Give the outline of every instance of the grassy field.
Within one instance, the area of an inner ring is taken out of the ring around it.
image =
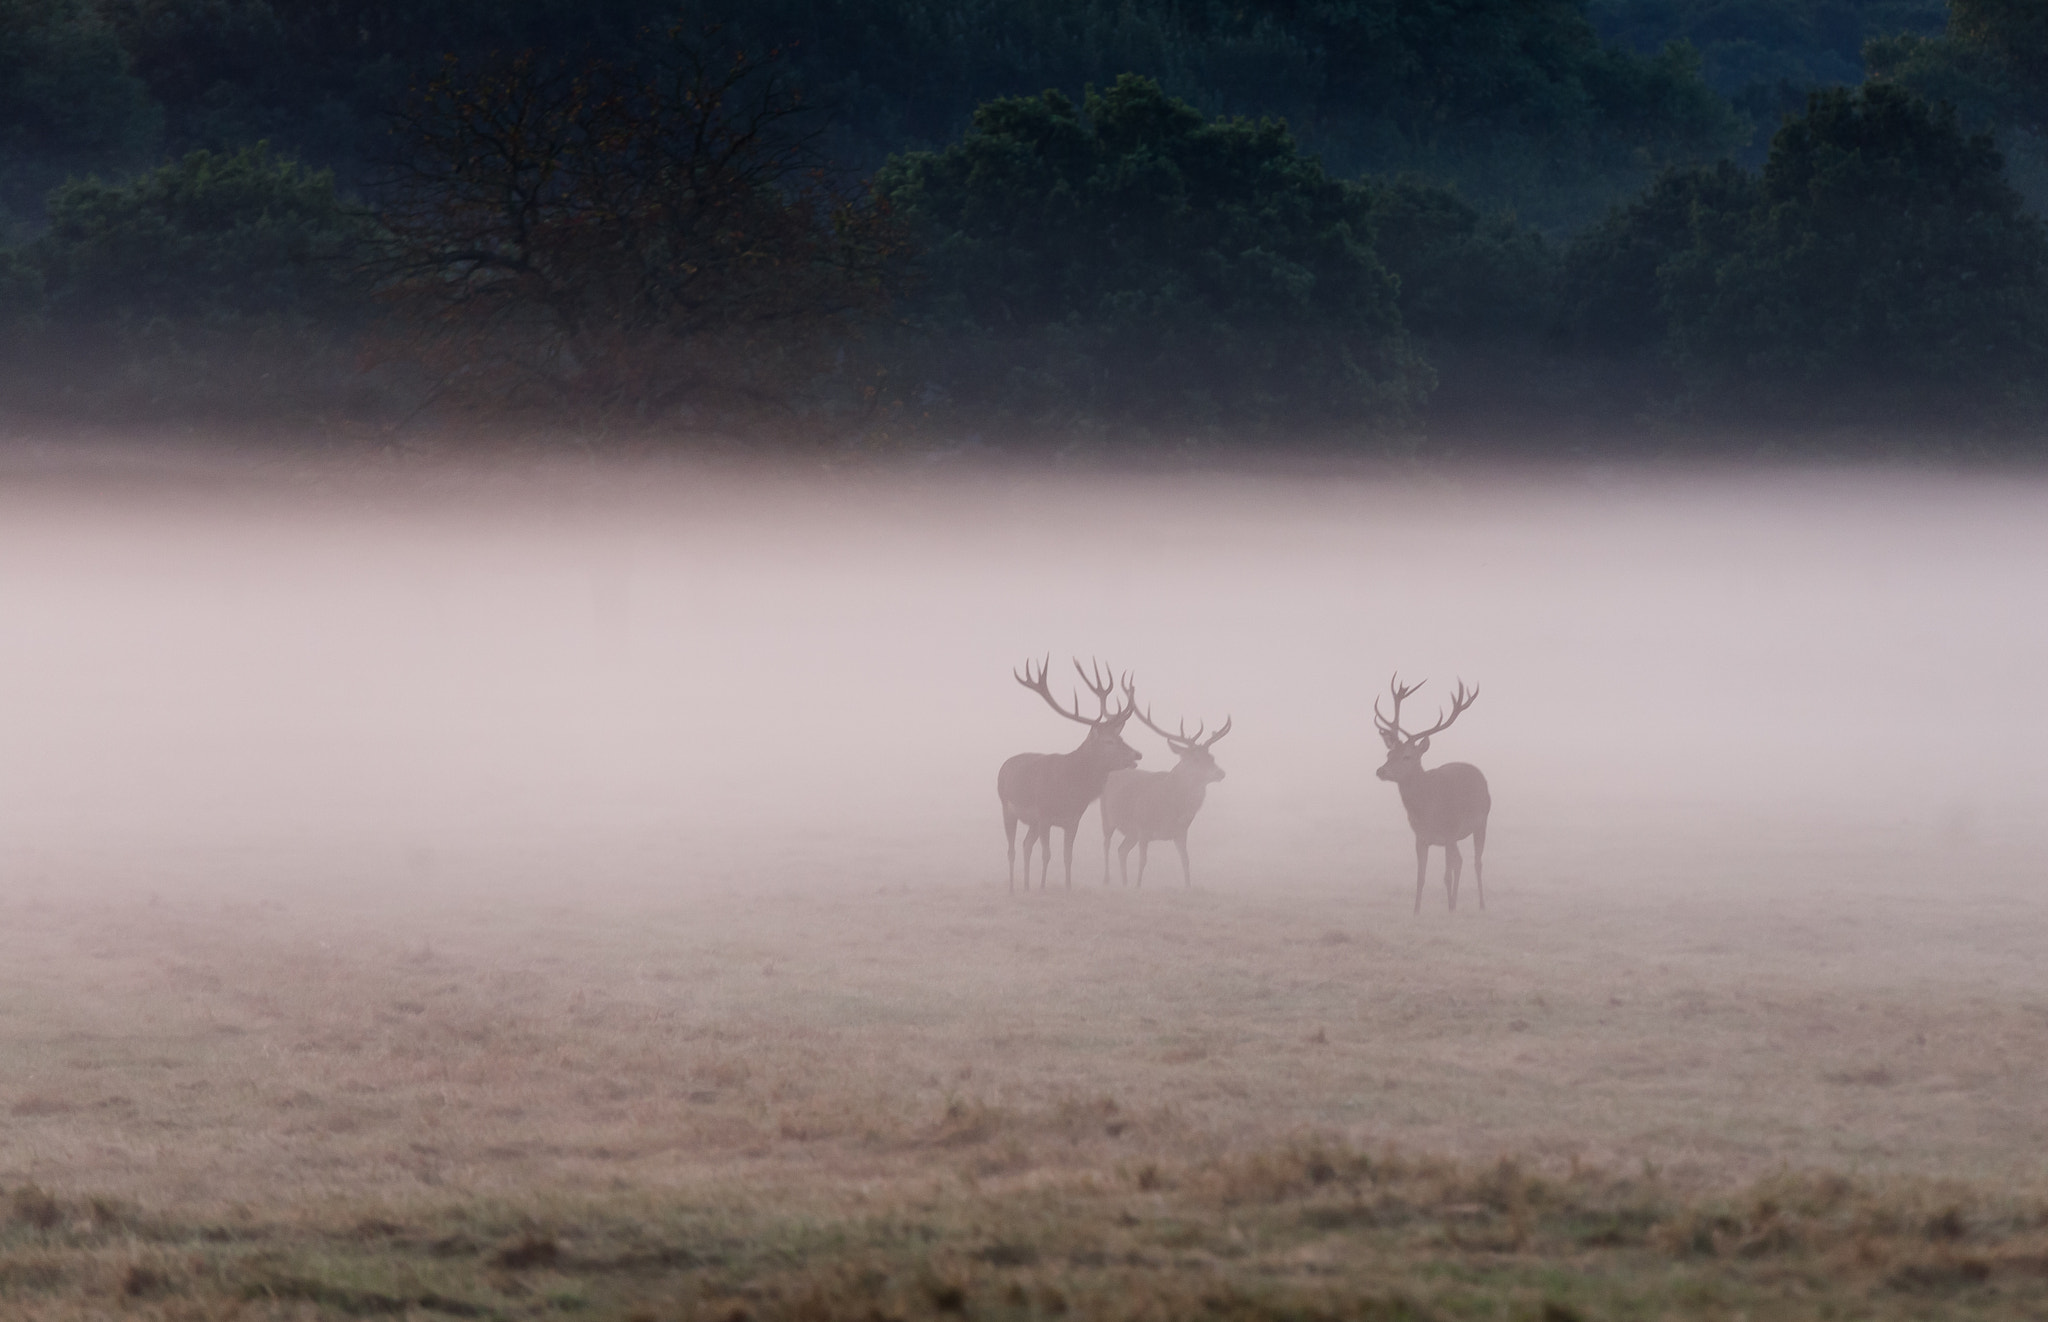
[[[0,1315],[9,1318],[1215,1318],[1764,1319],[2023,1318],[2048,1314],[2048,912],[2044,750],[2048,487],[2015,475],[1412,472],[1324,481],[904,473],[812,479],[562,466],[531,472],[115,457],[0,455],[0,1141]],[[1076,737],[1008,679],[1018,657],[1051,648],[1128,663],[1163,720],[1235,718],[1182,888],[1169,850],[1139,891],[1104,887],[1090,816],[1073,888],[1007,889],[992,776],[1003,756]],[[1477,761],[1495,785],[1486,910],[1412,906],[1411,847],[1369,723],[1371,696],[1394,668],[1486,693],[1431,756]]]
[[[0,908],[0,1178],[8,1200],[0,1278],[10,1315],[804,1317],[2023,1317],[2048,1307],[2047,902],[2017,885],[2033,856],[1864,833],[1851,851],[1759,827],[1640,877],[1626,841],[1588,852],[1551,838],[1500,845],[1489,910],[1410,914],[1400,851],[1340,883],[1299,860],[1254,887],[1103,889],[1091,865],[1076,888],[1011,895],[996,881],[891,885],[879,854],[836,864],[837,883],[779,873],[752,886],[659,891],[588,861],[574,888],[543,859],[438,859],[431,887],[357,863],[353,888],[267,885],[263,859],[210,868],[207,899],[173,899],[102,879],[100,894],[32,897]],[[1926,878],[1958,860],[1986,882],[1929,888]]]

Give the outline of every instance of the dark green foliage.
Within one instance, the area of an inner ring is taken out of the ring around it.
[[[535,49],[567,54],[629,50],[639,30],[668,18],[677,6],[657,0],[307,0],[101,0],[101,7],[152,95],[165,109],[173,150],[236,148],[266,138],[301,156],[333,166],[352,180],[382,145],[382,119],[415,76],[435,68],[446,54],[475,56]]]
[[[1774,99],[1781,86],[1801,91],[1819,86],[1861,83],[1864,76],[1862,49],[1870,39],[1905,34],[1934,35],[1944,27],[1945,0],[1592,0],[1591,15],[1602,36],[1638,51],[1656,51],[1672,41],[1686,41],[1701,52],[1705,79],[1723,95],[1762,104]]]
[[[1633,344],[1657,344],[1682,383],[1686,407],[1704,415],[1786,421],[1869,422],[1919,418],[1982,424],[2038,415],[2048,377],[2048,237],[2003,178],[2000,158],[1988,137],[1965,137],[1951,111],[1937,109],[1899,89],[1881,85],[1816,94],[1806,115],[1780,130],[1760,180],[1728,167],[1672,175],[1573,247],[1565,303],[1569,328],[1581,346],[1625,354]]]
[[[1974,127],[2007,126],[2038,133],[2048,129],[2048,9],[2028,0],[1954,0],[1948,32],[1933,38],[1904,37],[1872,43],[1869,53],[1873,76],[1907,87],[1925,97],[1957,106],[1967,123]]]
[[[170,146],[176,154],[197,147],[232,149],[261,138],[303,149],[307,138],[320,136],[311,122],[320,116],[318,81],[292,46],[285,23],[267,0],[109,0],[102,9],[152,96],[168,113]]]
[[[1663,354],[1669,321],[1665,304],[1667,270],[1703,244],[1726,247],[1725,229],[1744,225],[1763,194],[1757,177],[1725,161],[1716,165],[1668,172],[1634,201],[1576,239],[1566,254],[1557,326],[1568,349],[1629,358],[1655,358]]]
[[[1434,422],[1468,421],[1542,407],[1546,376],[1555,373],[1555,364],[1547,360],[1546,341],[1556,293],[1558,256],[1541,234],[1506,213],[1482,213],[1449,188],[1409,179],[1369,186],[1376,253],[1398,280],[1402,319],[1439,379],[1427,416]]]
[[[1368,186],[1377,256],[1399,280],[1399,304],[1406,327],[1426,342],[1534,341],[1550,319],[1556,258],[1541,234],[1506,213],[1483,213],[1463,200],[1455,190],[1409,178]]]
[[[361,311],[365,301],[354,268],[368,233],[367,220],[340,201],[329,173],[312,171],[259,145],[226,156],[200,150],[122,186],[82,180],[58,188],[49,201],[50,229],[30,250],[42,273],[48,317],[57,325],[140,325],[159,320],[183,326],[222,329],[286,320],[340,322]]]
[[[2002,162],[1989,137],[1964,137],[1953,116],[1895,88],[1875,84],[1860,93],[1836,91],[1817,96],[1807,116],[1780,131],[1762,178],[1763,198],[1746,230],[1701,231],[1701,247],[1670,270],[1669,303],[1678,355],[1708,405],[1741,398],[1770,412],[1875,419],[1912,415],[1987,418],[2038,407],[2048,361],[2048,237],[2002,177]]]
[[[764,0],[734,17],[752,32],[790,35],[811,86],[891,145],[946,142],[984,98],[1105,84],[1127,71],[1144,75],[1206,113],[1281,117],[1335,173],[1412,172],[1451,182],[1488,205],[1510,205],[1547,226],[1568,227],[1663,163],[1710,157],[1740,141],[1740,126],[1681,51],[1647,58],[1601,44],[1585,15],[1584,0],[1346,0],[1337,4],[1271,0],[1249,5],[1203,0],[978,0],[952,5]]]
[[[333,362],[366,319],[374,280],[430,375],[503,385],[508,362],[562,397],[630,399],[640,412],[705,390],[824,411],[851,389],[959,423],[1337,430],[1547,409],[1559,416],[1656,406],[1786,421],[1930,412],[2006,420],[2041,404],[2041,236],[2003,180],[2048,206],[2048,5],[2032,0],[1297,0],[0,0],[0,331],[18,365],[28,343],[212,353],[225,339],[288,325]],[[763,137],[708,175],[679,147],[700,127],[773,105]],[[709,100],[663,79],[662,32],[686,34],[706,70],[756,70]],[[894,286],[899,240],[915,231],[915,284]],[[1867,65],[1878,86],[1807,102],[1812,85],[1856,83]],[[889,211],[869,207],[857,175],[875,168]],[[487,143],[508,107],[532,134]]]
[[[1336,3],[1264,0],[1259,7],[1310,34],[1321,56],[1311,121],[1347,161],[1369,170],[1419,169],[1461,183],[1476,196],[1509,201],[1490,177],[1506,166],[1517,175],[1537,171],[1550,178],[1549,192],[1524,185],[1525,201],[1556,205],[1563,187],[1657,163],[1714,155],[1741,140],[1728,109],[1705,86],[1689,53],[1675,49],[1644,57],[1601,43],[1582,0],[1340,0]]]
[[[0,248],[0,347],[9,346],[39,318],[42,301],[41,272],[22,253]]]
[[[877,189],[927,244],[920,315],[939,345],[968,346],[951,361],[928,366],[957,403],[1029,421],[1122,420],[1163,426],[1282,425],[1346,429],[1400,418],[1426,390],[1427,373],[1411,354],[1396,303],[1396,283],[1372,252],[1370,191],[1332,179],[1275,120],[1207,119],[1148,80],[1128,75],[1079,105],[1057,92],[983,105],[967,138],[944,152],[900,157],[881,174]]]
[[[1950,34],[1960,40],[1985,51],[2009,70],[2014,79],[2036,94],[2048,93],[2048,10],[2034,0],[1951,0]]]
[[[2009,178],[2037,211],[2048,211],[2048,9],[2030,0],[1954,0],[1946,33],[1936,37],[1907,36],[1873,41],[1865,52],[1873,78],[1904,87],[1933,102],[1955,105],[1966,128],[1996,132],[2006,156]]]
[[[1338,173],[1412,171],[1459,183],[1468,195],[1556,228],[1587,218],[1662,164],[1709,157],[1740,142],[1742,128],[1681,52],[1642,55],[1600,44],[1581,0],[1259,0],[589,0],[430,0],[404,5],[374,0],[98,0],[106,22],[165,114],[173,150],[234,148],[263,138],[357,180],[362,163],[379,155],[381,115],[448,54],[470,63],[536,49],[560,57],[627,58],[649,28],[720,29],[736,49],[784,50],[812,101],[833,111],[833,154],[849,169],[870,170],[895,151],[940,146],[958,136],[981,101],[1058,87],[1070,93],[1138,72],[1205,112],[1280,117]]]
[[[44,192],[68,172],[115,169],[141,163],[154,146],[160,120],[141,83],[130,74],[127,56],[115,34],[83,0],[0,0],[0,224],[12,214],[33,216]]]

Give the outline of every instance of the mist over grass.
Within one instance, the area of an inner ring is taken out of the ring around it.
[[[1260,474],[907,462],[836,468],[541,456],[525,461],[185,449],[161,442],[0,453],[0,677],[11,694],[0,771],[0,1299],[13,1315],[648,1317],[1304,1317],[1803,1318],[1820,1303],[1869,1318],[2038,1316],[2048,1252],[2043,856],[2042,625],[2033,612],[2048,484],[2025,470],[1414,465]],[[1080,735],[1008,676],[1048,651],[1127,666],[1160,721],[1234,719],[1191,841],[1196,887],[1156,865],[1142,890],[1102,884],[1094,812],[1083,820],[1073,891],[1007,889],[994,772],[1011,752],[1071,748]],[[1412,897],[1412,843],[1370,727],[1371,700],[1396,667],[1430,700],[1462,676],[1482,694],[1427,758],[1481,765],[1494,791],[1485,910]]]
[[[11,690],[36,696],[12,717],[4,794],[11,850],[234,839],[461,848],[539,837],[665,839],[695,857],[803,841],[885,839],[964,885],[988,880],[996,835],[993,768],[1012,751],[1069,748],[1079,736],[1009,678],[1024,656],[1098,656],[1133,671],[1156,716],[1237,723],[1219,755],[1230,772],[1196,829],[1218,884],[1269,886],[1291,872],[1345,873],[1369,838],[1389,847],[1403,830],[1368,717],[1391,672],[1429,680],[1422,708],[1461,675],[1485,696],[1437,745],[1436,758],[1478,762],[1496,783],[1501,836],[1539,825],[1596,831],[1635,812],[1849,819],[2022,828],[2047,783],[2039,729],[2048,627],[2023,608],[2048,559],[2036,532],[2048,491],[2033,478],[1877,470],[1412,469],[1377,480],[886,470],[829,478],[664,464],[363,470],[297,460],[247,472],[205,468],[174,484],[27,473],[6,483],[4,662]],[[1143,736],[1148,767],[1171,765],[1163,746]]]

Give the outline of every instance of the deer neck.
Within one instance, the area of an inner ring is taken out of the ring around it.
[[[1109,747],[1092,747],[1085,739],[1082,744],[1063,756],[1076,772],[1100,786],[1112,772],[1122,765],[1122,759]]]
[[[1412,815],[1426,797],[1426,782],[1430,772],[1417,763],[1413,769],[1395,780],[1404,808]]]

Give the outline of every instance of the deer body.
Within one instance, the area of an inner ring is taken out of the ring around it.
[[[1460,681],[1450,715],[1425,732],[1404,736],[1399,727],[1401,701],[1422,686],[1400,686],[1397,677],[1393,686],[1395,715],[1389,720],[1374,713],[1389,755],[1375,775],[1396,784],[1415,839],[1417,870],[1415,912],[1420,911],[1430,847],[1441,846],[1445,851],[1445,882],[1449,907],[1455,910],[1462,872],[1462,859],[1457,843],[1468,837],[1473,841],[1473,865],[1480,906],[1484,909],[1483,856],[1491,799],[1488,784],[1478,768],[1468,763],[1447,763],[1434,768],[1422,768],[1420,758],[1429,748],[1430,736],[1448,727],[1479,696],[1476,689],[1468,694]]]
[[[1134,691],[1128,676],[1124,680],[1125,705],[1113,712],[1107,702],[1113,687],[1097,673],[1080,672],[1100,701],[1100,716],[1092,720],[1079,714],[1078,700],[1073,711],[1062,708],[1048,693],[1044,667],[1033,677],[1028,662],[1018,682],[1038,693],[1061,715],[1091,728],[1079,747],[1065,754],[1025,753],[1011,757],[998,769],[997,788],[1004,815],[1011,889],[1015,886],[1016,825],[1026,826],[1024,878],[1028,889],[1032,851],[1043,841],[1044,857],[1039,885],[1044,887],[1049,872],[1052,830],[1063,830],[1066,883],[1071,888],[1073,847],[1081,817],[1102,792],[1111,773],[1136,766],[1142,756],[1122,739],[1121,730],[1134,709]]]
[[[1043,840],[1045,852],[1040,881],[1042,887],[1049,871],[1052,829],[1063,830],[1066,878],[1070,887],[1075,834],[1088,807],[1099,797],[1111,775],[1134,765],[1139,755],[1117,738],[1112,746],[1091,736],[1078,748],[1065,754],[1019,753],[1001,764],[996,788],[1003,805],[1014,885],[1015,828],[1020,821],[1026,828],[1024,846],[1027,887],[1033,849]]]
[[[1141,887],[1151,842],[1173,840],[1180,858],[1185,885],[1192,885],[1186,841],[1192,821],[1205,801],[1207,786],[1226,777],[1209,749],[1230,730],[1230,720],[1205,741],[1199,728],[1194,737],[1187,736],[1183,725],[1176,736],[1151,723],[1148,712],[1139,714],[1140,721],[1166,739],[1180,761],[1166,772],[1116,771],[1109,776],[1102,794],[1101,809],[1104,856],[1104,883],[1109,880],[1109,855],[1114,835],[1121,832],[1125,838],[1117,854],[1123,883],[1130,884],[1128,861],[1133,846],[1139,850],[1138,883]]]

